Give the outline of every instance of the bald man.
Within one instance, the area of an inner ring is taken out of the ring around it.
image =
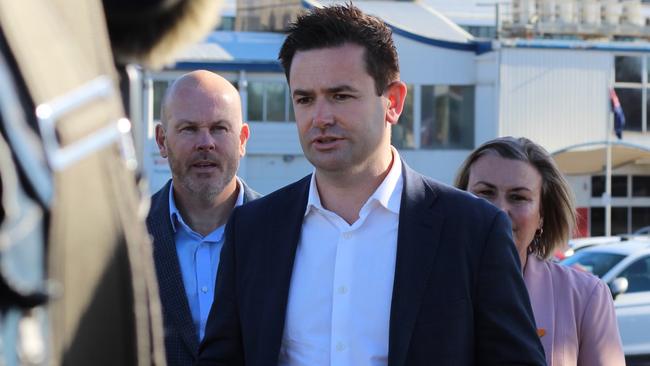
[[[164,319],[166,352],[168,365],[190,365],[194,363],[213,299],[213,293],[220,253],[224,240],[224,227],[233,208],[259,197],[236,174],[249,137],[249,128],[242,120],[241,104],[238,92],[227,80],[209,71],[196,71],[185,75],[174,82],[167,91],[162,104],[161,123],[156,126],[156,140],[161,156],[167,158],[172,174],[171,180],[152,197],[151,209],[147,219],[147,227],[153,237],[154,255]]]

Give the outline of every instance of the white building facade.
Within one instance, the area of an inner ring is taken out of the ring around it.
[[[401,78],[409,87],[404,114],[393,130],[393,142],[406,162],[416,170],[446,183],[452,183],[458,167],[470,151],[493,137],[509,135],[530,137],[551,152],[581,143],[606,140],[611,132],[607,122],[612,118],[608,90],[615,87],[629,121],[622,140],[650,148],[648,108],[650,45],[621,46],[614,43],[561,42],[557,41],[524,41],[476,42],[472,36],[430,8],[414,3],[369,1],[357,3],[364,11],[381,17],[392,27],[400,58]],[[239,175],[254,189],[267,193],[309,174],[313,169],[303,155],[298,140],[289,93],[284,74],[276,58],[284,36],[276,33],[215,32],[202,43],[195,46],[166,71],[143,74],[144,105],[139,153],[153,193],[169,179],[168,163],[159,156],[152,133],[159,117],[160,99],[169,82],[191,69],[207,69],[218,73],[234,83],[241,93],[245,120],[252,126],[246,157],[242,159]],[[626,233],[650,224],[650,161],[639,158],[615,167],[612,190],[612,233]],[[580,235],[598,235],[604,232],[603,170],[570,177],[580,208],[581,218]]]

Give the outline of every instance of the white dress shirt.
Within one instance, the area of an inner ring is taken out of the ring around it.
[[[185,291],[193,321],[199,340],[203,339],[208,316],[214,297],[214,291],[221,250],[225,240],[224,236],[225,224],[217,228],[205,237],[193,230],[186,224],[175,203],[172,183],[169,196],[170,218],[172,225],[178,258]],[[238,192],[235,207],[243,205],[244,191],[242,183],[237,179]]]
[[[307,366],[334,365],[338,366],[387,365],[390,313],[396,255],[400,204],[402,189],[402,165],[397,151],[393,148],[393,161],[391,169],[381,184],[361,208],[358,220],[351,225],[335,213],[322,207],[313,174],[300,240],[298,244],[290,286],[284,332],[278,365]]]

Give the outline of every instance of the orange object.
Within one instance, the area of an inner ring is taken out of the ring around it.
[[[538,328],[537,330],[537,334],[540,338],[544,336],[546,334],[546,330],[543,328]]]

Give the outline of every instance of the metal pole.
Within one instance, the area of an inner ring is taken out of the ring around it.
[[[611,236],[611,187],[612,165],[612,153],[611,134],[613,123],[613,115],[611,112],[609,115],[606,133],[606,163],[605,186],[605,192],[603,195],[603,200],[605,204],[605,236]]]
[[[500,5],[497,1],[497,3],[495,3],[495,26],[496,38],[497,40],[500,39]]]

